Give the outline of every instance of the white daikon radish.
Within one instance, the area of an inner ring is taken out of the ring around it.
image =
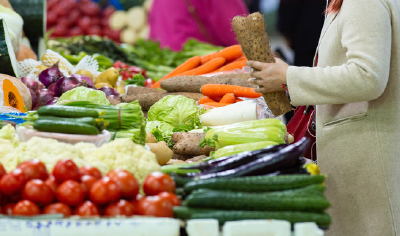
[[[125,28],[121,33],[121,41],[124,43],[132,45],[137,41],[138,36],[135,31],[129,28]]]
[[[255,120],[257,119],[257,108],[256,103],[250,100],[246,101],[240,102],[234,104],[223,107],[213,109],[210,111],[200,116],[200,122],[207,126],[215,126],[231,124],[244,121]]]
[[[139,31],[138,36],[138,38],[148,39],[149,35],[150,29],[148,25],[146,25],[143,29]]]
[[[109,20],[109,24],[111,29],[116,30],[120,30],[124,28],[128,24],[128,20],[127,13],[124,11],[115,11],[111,16]]]
[[[145,11],[149,12],[151,10],[153,2],[153,0],[145,0],[144,4],[143,2],[143,7],[145,10]]]
[[[127,13],[128,22],[127,22],[129,27],[135,30],[138,30],[142,28],[146,25],[147,18],[147,14],[143,7],[133,7],[132,9],[131,7]]]

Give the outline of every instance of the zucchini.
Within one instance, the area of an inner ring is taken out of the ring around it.
[[[42,120],[38,120],[34,122],[33,126],[36,130],[44,132],[52,132],[57,133],[74,134],[91,135],[95,135],[99,134],[99,130],[95,126],[83,123],[72,122],[68,121],[62,121]]]
[[[54,116],[59,117],[74,118],[89,117],[98,118],[99,116],[99,112],[95,109],[79,107],[75,107],[59,105],[52,105],[50,106],[46,106],[40,107],[37,111],[38,115],[41,116]]]
[[[311,194],[291,192],[252,193],[220,191],[204,189],[200,189],[192,192],[186,200],[186,204],[190,207],[213,208],[231,210],[267,211],[294,211],[315,212],[319,213],[322,212],[330,206],[329,202],[325,197],[320,194]]]
[[[0,69],[0,73],[3,74],[9,75],[18,78],[20,78],[18,70],[18,64],[12,44],[9,33],[6,23],[5,19],[0,18]]]
[[[98,127],[103,123],[102,119],[95,118],[91,117],[73,118],[69,118],[50,116],[40,116],[38,120],[58,121],[65,121],[78,123],[82,123],[95,126]]]
[[[323,175],[282,175],[278,176],[258,176],[242,177],[225,179],[215,178],[188,182],[184,187],[186,192],[190,192],[197,189],[203,188],[219,190],[227,190],[243,192],[261,192],[283,190],[299,188],[307,186],[307,185],[323,183],[325,178]]]
[[[288,221],[292,224],[302,222],[315,222],[319,227],[323,228],[327,228],[331,223],[331,218],[328,214],[324,213],[297,212],[295,211],[239,211],[226,211],[220,210],[208,211],[204,212],[195,210],[191,211],[189,207],[188,214],[190,213],[190,219],[208,219],[212,218],[218,220],[220,225],[222,225],[228,221],[248,220],[259,219],[267,219],[284,220]],[[175,213],[175,207],[174,210]]]

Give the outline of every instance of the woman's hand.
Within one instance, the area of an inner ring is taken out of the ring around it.
[[[249,80],[253,83],[259,86],[255,91],[261,93],[283,91],[286,89],[282,87],[282,84],[286,85],[286,75],[289,65],[280,59],[279,58],[275,58],[276,63],[264,63],[257,61],[246,61],[246,65],[260,71],[253,71],[250,75],[256,79]]]

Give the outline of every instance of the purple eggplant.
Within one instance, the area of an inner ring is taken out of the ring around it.
[[[28,77],[22,77],[21,80],[28,88],[33,90],[36,93],[38,91],[39,87],[39,83],[33,79]]]
[[[39,81],[43,83],[43,84],[46,88],[52,84],[58,81],[58,79],[62,77],[63,75],[59,69],[58,64],[60,63],[58,62],[53,65],[53,66],[46,69],[42,71],[39,75]]]
[[[46,105],[46,103],[53,99],[53,96],[51,92],[47,89],[42,89],[38,91],[38,107],[40,107]]]
[[[68,76],[67,77],[63,77],[58,80],[55,85],[54,92],[54,96],[59,97],[64,93],[70,90],[83,85],[86,85],[85,81],[81,83],[76,77]]]
[[[90,77],[82,75],[76,74],[71,74],[70,76],[77,78],[81,83],[84,81],[85,81],[86,85],[86,87],[90,88],[95,89],[95,85],[93,81],[90,78]]]

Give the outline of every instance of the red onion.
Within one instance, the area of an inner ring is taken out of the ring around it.
[[[115,89],[108,86],[104,86],[104,87],[97,89],[103,91],[106,95],[108,97],[112,95],[114,96],[118,96],[119,98],[119,94]]]
[[[81,83],[84,81],[86,82],[86,87],[90,88],[95,89],[95,85],[93,81],[90,78],[90,77],[82,75],[76,74],[71,74],[70,76],[77,78]]]
[[[39,85],[39,83],[33,79],[28,77],[22,77],[21,80],[28,88],[33,90],[34,92],[38,91]]]
[[[45,105],[53,105],[57,102],[59,98],[58,97],[54,97],[54,98],[48,101]]]
[[[31,95],[32,101],[32,110],[36,110],[38,106],[38,96],[37,96],[35,91],[34,90],[30,88],[29,90]]]
[[[38,91],[38,107],[40,107],[46,105],[46,103],[53,99],[53,95],[52,94],[49,90],[45,89],[42,89]]]
[[[74,88],[78,87],[82,85],[80,81],[76,78],[75,77],[67,76],[68,77],[63,77],[61,78],[56,82],[54,92],[54,96],[59,97],[64,93]],[[86,84],[86,82],[82,82],[85,84]]]
[[[47,87],[56,82],[59,78],[63,76],[61,72],[58,67],[59,62],[58,62],[53,65],[53,66],[42,71],[39,75],[39,81],[42,82],[45,87]]]
[[[48,88],[49,92],[51,92],[53,95],[54,96],[55,91],[55,87],[56,83],[51,84]]]

